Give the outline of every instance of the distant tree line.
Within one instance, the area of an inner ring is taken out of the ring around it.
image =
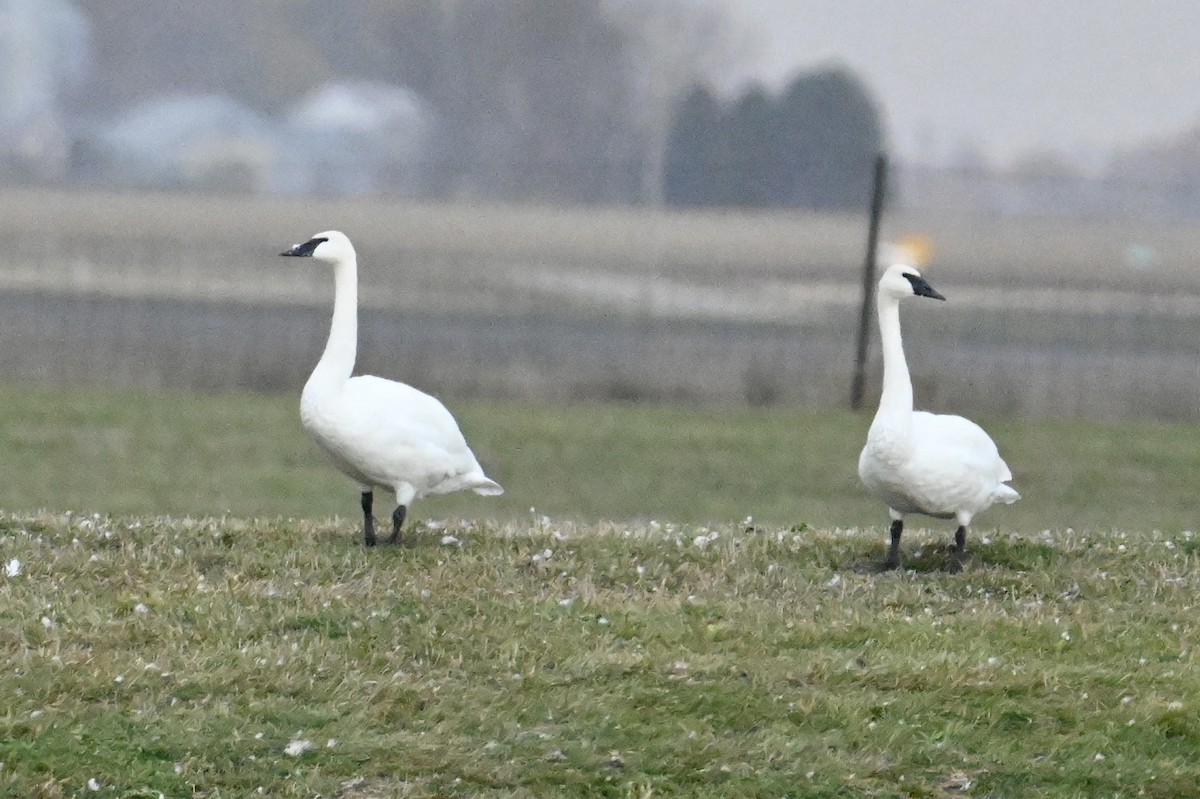
[[[798,76],[777,97],[755,87],[730,102],[722,103],[708,88],[696,87],[686,96],[677,110],[667,143],[663,181],[665,202],[683,207],[743,206],[830,209],[862,208],[870,196],[873,160],[885,145],[880,114],[861,82],[844,69],[828,69]]]
[[[91,132],[161,98],[241,109],[284,127],[300,100],[335,82],[375,83],[411,91],[427,124],[411,180],[380,182],[382,192],[520,201],[752,206],[847,207],[864,203],[871,159],[882,139],[876,107],[853,75],[836,69],[798,78],[778,97],[754,89],[728,103],[692,86],[719,80],[742,62],[739,43],[718,3],[692,0],[303,0],[210,0],[202,5],[184,0],[56,0],[81,11],[94,43],[90,69],[60,97],[67,115],[85,123],[62,126]],[[327,161],[361,166],[363,152],[354,143],[333,141]],[[294,141],[271,141],[269,147],[295,146]],[[282,153],[271,162],[291,163]],[[89,153],[81,144],[70,152]]]
[[[74,0],[89,14],[97,43],[96,72],[74,99],[80,112],[102,118],[150,97],[178,94],[226,93],[265,114],[281,113],[303,94],[333,79],[368,80],[404,86],[416,92],[437,118],[424,181],[426,195],[530,200],[617,203],[653,201],[659,188],[663,150],[674,101],[690,83],[715,76],[735,60],[727,20],[717,6],[685,0],[287,0],[189,2],[169,0],[147,7],[142,0]]]

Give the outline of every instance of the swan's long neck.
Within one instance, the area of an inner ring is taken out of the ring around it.
[[[305,386],[304,393],[308,395],[321,395],[339,390],[350,377],[355,364],[357,345],[357,288],[356,259],[353,255],[336,263],[334,268],[335,296],[330,332],[324,352]]]
[[[881,420],[885,419],[894,424],[907,424],[913,412],[913,391],[902,343],[898,299],[888,296],[878,296],[877,301],[877,312],[882,341],[883,375],[882,393],[876,419]]]

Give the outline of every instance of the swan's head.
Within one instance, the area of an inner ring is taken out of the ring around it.
[[[897,300],[913,296],[921,296],[942,300],[946,298],[937,291],[923,278],[915,267],[903,263],[890,265],[884,272],[878,284],[878,291],[881,296],[889,296]]]
[[[300,243],[281,253],[281,256],[310,257],[323,261],[334,263],[354,259],[355,252],[349,238],[339,231],[327,231],[315,235],[306,242]]]

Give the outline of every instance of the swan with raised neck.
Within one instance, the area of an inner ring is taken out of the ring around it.
[[[334,275],[334,305],[327,345],[302,391],[300,407],[302,425],[333,463],[358,486],[364,519],[364,541],[368,547],[377,544],[372,508],[374,488],[379,487],[393,491],[398,505],[392,515],[393,531],[388,543],[398,543],[409,504],[423,496],[468,489],[485,496],[504,493],[500,485],[487,477],[464,438],[453,416],[439,400],[406,384],[372,376],[352,376],[357,354],[357,255],[349,238],[339,231],[325,231],[283,252],[283,256],[310,258],[331,265]]]
[[[883,377],[880,402],[859,459],[859,475],[868,492],[888,506],[891,519],[890,542],[884,568],[896,568],[900,562],[899,546],[905,517],[913,512],[939,518],[952,518],[958,521],[952,566],[957,569],[965,563],[965,543],[972,517],[996,502],[1009,504],[1019,499],[1019,494],[1005,483],[1013,477],[991,438],[978,425],[960,416],[914,411],[913,389],[902,341],[899,310],[901,301],[914,296],[945,300],[912,265],[900,263],[889,265],[878,282],[876,308],[882,343]]]

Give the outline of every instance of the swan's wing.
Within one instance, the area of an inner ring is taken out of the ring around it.
[[[976,423],[961,416],[918,412],[913,413],[913,435],[931,450],[949,455],[962,464],[963,468],[975,473],[994,477],[999,483],[1013,479],[1011,471],[1000,455],[994,440]]]
[[[960,416],[931,414],[919,412],[913,414],[913,455],[905,470],[905,483],[916,505],[932,515],[945,515],[964,510],[978,512],[998,499],[1004,482],[1011,479],[1011,472],[1001,457],[993,440],[976,424]]]
[[[378,485],[394,485],[400,481],[411,484],[419,495],[494,484],[484,474],[453,416],[439,400],[408,385],[371,376],[358,376],[347,381],[336,399],[325,410],[323,445]]]
[[[456,420],[439,399],[406,384],[372,376],[359,376],[350,379],[343,387],[340,402],[353,410],[354,419],[362,423],[365,429],[386,439],[397,439],[404,442],[420,440],[449,449],[469,450]]]

